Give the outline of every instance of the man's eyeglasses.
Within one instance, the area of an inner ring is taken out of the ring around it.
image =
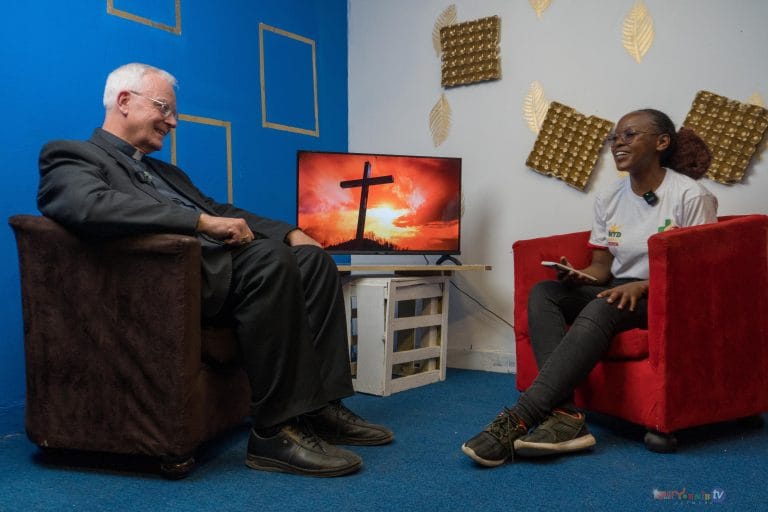
[[[146,96],[136,91],[131,90],[127,92],[139,96],[152,102],[164,118],[167,118],[172,115],[173,117],[178,119],[177,113],[166,101]]]
[[[657,132],[637,131],[632,129],[628,129],[621,133],[613,133],[609,134],[606,138],[606,142],[611,145],[615,145],[619,140],[625,144],[631,144],[638,135],[643,134],[649,134],[656,135],[660,134]]]

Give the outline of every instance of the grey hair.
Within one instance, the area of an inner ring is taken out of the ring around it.
[[[122,91],[141,91],[145,75],[149,73],[156,73],[173,87],[177,87],[177,81],[175,77],[169,73],[161,69],[146,64],[138,63],[128,63],[114,70],[108,75],[104,91],[103,103],[106,110],[110,110],[115,106],[118,94]]]

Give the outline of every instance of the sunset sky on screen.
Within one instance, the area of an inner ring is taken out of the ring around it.
[[[369,190],[365,228],[366,237],[373,237],[394,244],[398,250],[427,251],[455,250],[458,246],[460,202],[460,159],[444,158],[302,152],[299,159],[298,225],[325,247],[355,238],[359,212],[361,188],[341,188],[340,182],[362,179],[366,160],[371,163],[371,178],[392,175],[394,183],[369,186]]]

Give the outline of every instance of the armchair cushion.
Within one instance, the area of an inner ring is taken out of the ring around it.
[[[648,358],[648,335],[646,330],[642,329],[633,329],[617,334],[603,359],[609,360],[638,360]]]

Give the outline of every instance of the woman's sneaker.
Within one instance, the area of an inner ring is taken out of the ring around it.
[[[530,433],[515,440],[514,445],[515,454],[526,457],[540,456],[580,451],[596,445],[596,439],[588,432],[584,413],[560,409],[556,409]]]
[[[484,466],[493,467],[498,466],[514,456],[513,444],[517,438],[527,433],[527,427],[517,414],[505,408],[485,429],[462,445],[462,451],[476,462]]]

